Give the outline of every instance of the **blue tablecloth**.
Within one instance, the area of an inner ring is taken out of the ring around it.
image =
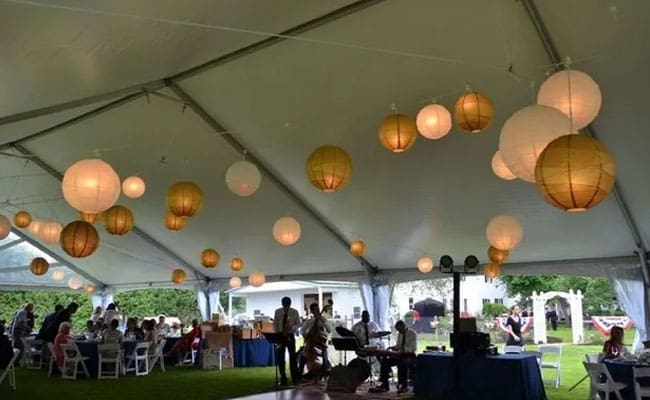
[[[634,375],[633,368],[638,367],[648,367],[647,365],[643,365],[616,360],[603,360],[610,373],[614,381],[626,384],[627,388],[620,390],[623,400],[635,400],[634,379]],[[650,379],[639,379],[639,382],[643,385],[650,386]]]
[[[234,340],[233,342],[234,362],[236,367],[255,366],[275,366],[275,353],[273,344],[272,344],[265,339],[254,339],[252,340]]]
[[[532,355],[506,354],[497,356],[462,356],[460,360],[461,400],[481,400],[488,399],[511,400],[546,400],[546,395],[536,357]],[[418,354],[417,360],[415,386],[415,393],[418,397],[433,400],[453,398],[451,394],[453,386],[454,359],[451,353]]]

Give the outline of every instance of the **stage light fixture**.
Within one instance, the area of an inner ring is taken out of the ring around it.
[[[453,273],[453,259],[448,255],[443,255],[440,259],[440,271],[443,273]]]
[[[464,265],[464,272],[467,274],[477,274],[479,269],[479,260],[473,255],[469,255],[465,258]]]

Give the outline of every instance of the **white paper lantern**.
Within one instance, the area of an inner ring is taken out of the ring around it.
[[[63,227],[59,222],[55,221],[46,221],[42,223],[42,224],[38,232],[38,237],[45,243],[49,245],[58,244]]]
[[[73,290],[77,290],[82,287],[83,283],[80,279],[76,277],[73,277],[68,280],[68,287]]]
[[[550,142],[559,137],[571,133],[570,121],[565,115],[553,108],[540,105],[532,105],[524,108],[516,112],[505,122],[500,134],[499,149],[503,161],[512,174],[519,178],[529,182],[535,183],[535,167],[538,156]]]
[[[140,177],[136,176],[130,176],[123,181],[122,186],[122,191],[124,194],[126,196],[133,199],[136,199],[140,197],[145,193],[146,187],[145,183]]]
[[[519,244],[523,237],[523,230],[521,225],[517,219],[512,216],[501,215],[495,217],[488,223],[486,231],[486,236],[489,243],[496,248],[502,250],[511,250]]]
[[[252,272],[249,276],[248,280],[250,285],[254,287],[260,287],[265,284],[266,280],[265,276],[262,272],[258,271]]]
[[[538,104],[555,108],[559,110],[572,120],[572,131],[580,129],[586,126],[593,121],[598,114],[601,106],[602,99],[600,90],[598,84],[586,73],[576,70],[564,70],[556,73],[547,78],[540,88],[537,98]]]
[[[282,217],[276,221],[273,227],[273,235],[276,241],[282,245],[287,246],[295,244],[299,239],[301,235],[301,229],[300,225],[297,220],[291,217]]]
[[[64,175],[62,183],[62,189],[64,197],[70,206],[77,210],[87,213],[99,213],[113,206],[119,197],[121,190],[120,178],[109,164],[99,159],[85,159],[75,163],[67,169]]]
[[[32,221],[28,227],[28,231],[34,236],[38,236],[38,235],[43,224],[43,221],[37,220],[32,220]]]
[[[452,129],[452,121],[450,112],[443,106],[439,104],[429,104],[421,109],[418,113],[416,119],[416,125],[418,130],[421,135],[428,139],[439,139],[445,136]]]
[[[226,173],[225,179],[228,189],[235,194],[242,197],[246,197],[255,193],[259,188],[261,180],[261,175],[257,167],[248,161],[243,160],[234,163],[229,167]]]
[[[507,180],[512,180],[517,178],[508,168],[503,161],[499,150],[497,150],[493,156],[491,162],[492,169],[496,176],[502,179]]]
[[[240,288],[242,283],[240,278],[236,276],[232,276],[234,277],[231,277],[229,282],[230,288]]]
[[[2,215],[0,215],[0,240],[5,239],[11,233],[11,229],[12,227],[11,222],[6,216]]]
[[[422,257],[418,259],[417,264],[417,269],[422,273],[428,273],[432,271],[434,265],[433,264],[433,260],[429,257]]]
[[[55,270],[52,274],[52,279],[56,281],[61,281],[63,280],[65,276],[64,271],[59,269],[60,270]]]

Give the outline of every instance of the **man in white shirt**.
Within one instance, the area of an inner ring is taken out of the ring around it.
[[[371,339],[379,337],[378,332],[379,332],[379,328],[377,324],[370,320],[370,316],[368,311],[363,311],[361,316],[362,320],[358,322],[352,327],[352,331],[355,335],[357,339],[360,346],[363,347],[371,344]]]
[[[297,365],[295,337],[295,332],[298,328],[300,324],[300,319],[298,311],[291,307],[291,299],[288,297],[283,297],[281,301],[283,307],[276,309],[274,316],[273,323],[274,332],[282,334],[283,340],[278,343],[277,348],[276,358],[281,378],[280,385],[288,385],[285,368],[285,354],[287,350],[289,351],[290,372],[293,383],[297,383],[300,378]]]
[[[395,324],[395,328],[399,333],[396,345],[389,348],[394,354],[386,356],[381,359],[380,386],[371,389],[371,392],[385,392],[389,390],[389,386],[388,382],[390,371],[393,366],[397,366],[398,372],[398,393],[405,391],[407,387],[408,372],[414,363],[415,353],[417,349],[417,336],[416,332],[406,327],[406,325],[403,321],[399,321]]]

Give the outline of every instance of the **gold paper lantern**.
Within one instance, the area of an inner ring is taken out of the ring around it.
[[[432,271],[434,265],[433,260],[429,257],[422,257],[418,259],[417,264],[417,269],[422,273],[428,273]]]
[[[266,277],[263,273],[259,271],[255,271],[250,274],[248,280],[250,285],[254,287],[260,287],[264,285],[266,281]]]
[[[308,178],[312,185],[324,192],[333,192],[344,187],[350,181],[352,170],[352,162],[347,152],[339,147],[328,145],[317,148],[309,157],[306,166],[306,170]]]
[[[95,252],[99,244],[99,236],[95,228],[90,223],[83,221],[73,221],[64,227],[60,236],[60,242],[61,246],[66,253],[72,257],[81,258],[89,256]]]
[[[469,91],[460,97],[455,104],[455,116],[456,122],[461,129],[473,133],[479,133],[487,127],[493,118],[494,114],[494,110],[491,102],[489,98],[478,92]]]
[[[116,205],[108,209],[104,214],[105,229],[109,234],[117,236],[122,236],[128,233],[134,227],[134,218],[131,210],[124,206]]]
[[[486,236],[490,244],[496,248],[502,250],[511,250],[519,244],[523,237],[523,230],[518,220],[514,216],[501,215],[493,218],[488,224],[486,230]]]
[[[172,273],[172,282],[175,284],[181,284],[185,282],[186,277],[186,273],[184,270],[180,269],[174,269]]]
[[[171,231],[179,231],[183,229],[187,223],[188,217],[181,217],[177,216],[171,212],[167,211],[164,217],[164,223],[165,227]]]
[[[550,143],[542,153],[538,159],[535,170],[536,184],[539,191],[547,202],[555,207],[571,212],[579,212],[584,211],[600,203],[608,194],[614,184],[616,172],[615,161],[604,145],[596,139],[581,135],[567,135],[559,138]]]
[[[91,284],[87,284],[85,287],[85,291],[90,294],[91,292],[92,294],[95,290],[95,286]]]
[[[230,288],[234,288],[233,289],[241,287],[241,285],[242,283],[240,278],[236,276],[234,276],[230,278],[229,284]]]
[[[55,270],[52,274],[52,279],[56,281],[61,281],[64,279],[65,275],[64,271],[62,270]]]
[[[416,116],[416,126],[421,135],[428,139],[436,140],[445,136],[452,129],[452,121],[450,112],[443,106],[439,104],[429,104],[421,109]]]
[[[102,218],[104,214],[102,213],[87,213],[80,211],[78,215],[78,220],[84,221],[93,224]]]
[[[140,177],[136,176],[130,176],[123,181],[122,186],[122,191],[128,198],[136,199],[140,197],[145,193],[146,187],[145,183]]]
[[[492,158],[491,164],[493,172],[500,178],[506,180],[512,180],[517,178],[508,168],[503,161],[499,150],[497,150]]]
[[[43,221],[37,220],[32,220],[32,221],[28,227],[28,231],[34,236],[38,236],[40,230],[43,223]]]
[[[487,279],[494,279],[500,275],[500,264],[494,263],[490,263],[484,267],[484,274]]]
[[[361,240],[356,240],[350,243],[350,250],[351,254],[355,256],[360,257],[364,255],[367,249],[367,245]]]
[[[88,213],[99,213],[111,207],[117,200],[121,191],[121,185],[119,177],[110,165],[104,161],[99,159],[87,159],[76,162],[66,170],[62,182],[62,190],[65,199],[72,208]]]
[[[299,222],[295,219],[291,217],[282,217],[275,222],[272,229],[275,240],[280,244],[284,246],[289,246],[294,244],[300,239],[301,233],[301,228]]]
[[[197,213],[202,208],[203,202],[203,193],[199,186],[192,182],[178,182],[172,185],[168,190],[166,198],[167,206],[170,212],[180,217],[191,217]]]
[[[382,121],[379,130],[379,139],[382,145],[387,149],[395,153],[404,152],[414,144],[417,138],[417,127],[415,121],[407,115],[395,113],[387,116]]]
[[[68,287],[73,290],[77,290],[83,286],[83,282],[79,278],[75,277],[73,277],[68,280]]]
[[[235,257],[231,259],[230,267],[232,271],[238,271],[242,270],[244,266],[244,260],[238,257]]]
[[[553,107],[559,110],[571,119],[572,131],[580,129],[586,126],[593,121],[598,114],[601,106],[601,93],[598,84],[586,73],[576,70],[564,70],[555,73],[545,80],[540,87],[537,98],[538,104]]]
[[[38,233],[38,237],[46,244],[50,245],[55,244],[59,242],[60,236],[62,230],[62,226],[59,222],[55,221],[45,221],[41,226]]]
[[[3,215],[0,215],[0,240],[5,238],[8,237],[11,232],[12,227],[11,223],[9,219]]]
[[[49,262],[45,259],[41,257],[36,257],[31,261],[30,266],[30,270],[34,275],[39,276],[43,275],[48,272],[49,266]]]
[[[206,248],[208,249],[203,250],[201,254],[201,263],[204,267],[209,268],[215,268],[218,264],[220,260],[220,255],[216,250],[211,248]]]
[[[493,246],[489,246],[487,254],[489,259],[492,263],[501,264],[507,261],[507,260],[509,256],[509,251],[507,250],[500,250]]]
[[[19,228],[25,228],[29,226],[32,221],[32,218],[30,213],[26,211],[20,211],[15,214],[13,219],[14,221],[14,225]]]

